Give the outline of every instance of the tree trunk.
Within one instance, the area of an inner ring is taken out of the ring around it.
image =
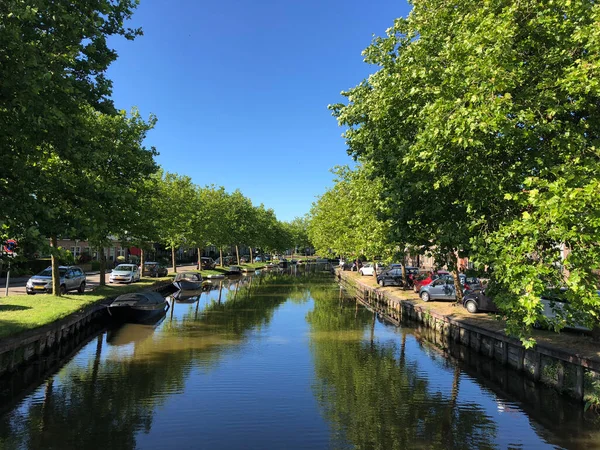
[[[405,290],[407,286],[406,266],[406,258],[405,254],[403,254],[402,267],[402,289]]]
[[[171,247],[172,253],[172,262],[173,272],[176,273],[177,273],[176,263],[175,250],[174,246]]]
[[[235,246],[237,260],[237,264],[240,265],[240,261],[238,245]]]
[[[458,256],[453,251],[453,262],[454,260],[453,266],[454,284],[456,296],[456,304],[458,305],[462,304],[463,296],[462,286],[460,282],[458,262]]]
[[[250,261],[248,262],[252,263],[253,262],[253,258],[252,247],[250,247],[249,250],[250,254],[249,252],[250,256]]]
[[[106,284],[106,254],[104,253],[104,249],[102,246],[99,250],[100,260],[100,269],[99,282],[99,286],[105,286]]]
[[[373,275],[377,280],[377,274],[378,276],[377,269],[377,265],[375,260],[374,259],[372,263],[373,265]]]
[[[144,273],[145,259],[145,253],[143,249],[141,247],[140,252],[140,277],[142,277]]]
[[[198,260],[198,270],[202,270],[201,250],[201,248],[199,247],[197,248]]]
[[[219,248],[220,256],[220,267],[222,268],[224,266],[222,247]]]
[[[51,240],[51,256],[52,278],[52,291],[54,296],[61,296],[60,289],[60,282],[59,265],[58,254],[57,237],[52,235]]]

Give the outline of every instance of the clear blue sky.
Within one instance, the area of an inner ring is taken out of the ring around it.
[[[157,162],[168,171],[188,175],[199,185],[216,184],[232,191],[238,188],[257,205],[261,203],[274,210],[280,220],[289,220],[308,212],[312,203],[332,183],[329,169],[335,165],[351,163],[339,128],[326,105],[342,101],[340,92],[357,84],[376,68],[363,63],[361,52],[371,41],[373,35],[383,35],[396,17],[407,15],[410,9],[405,0],[295,0],[224,0],[213,2],[201,0],[142,0],[129,26],[144,28],[144,35],[132,42],[114,38],[110,42],[120,56],[108,71],[114,83],[113,97],[118,108],[127,110],[136,105],[144,116],[154,112],[158,118],[157,127],[148,135],[147,144],[156,146],[160,154]]]

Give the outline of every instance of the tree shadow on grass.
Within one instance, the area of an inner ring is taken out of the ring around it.
[[[4,305],[0,304],[0,313],[5,312],[13,311],[17,311],[31,309],[33,308],[31,306],[11,305]]]

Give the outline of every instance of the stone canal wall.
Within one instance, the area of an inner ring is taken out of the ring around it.
[[[25,332],[15,336],[0,340],[0,376],[14,371],[27,363],[33,362],[60,349],[63,344],[73,340],[79,340],[79,335],[87,336],[89,327],[101,320],[105,320],[108,316],[106,307],[114,298],[107,298],[79,312],[74,313],[60,320],[42,327]],[[151,290],[159,291],[169,285],[172,281],[165,281],[153,286]]]
[[[561,348],[560,343],[539,343],[532,349],[525,349],[519,340],[507,336],[503,331],[498,329],[502,322],[496,321],[496,327],[488,326],[485,320],[478,320],[477,316],[482,317],[487,314],[473,315],[466,320],[459,314],[449,314],[435,311],[435,303],[422,303],[415,294],[413,298],[401,298],[407,295],[406,291],[383,289],[376,286],[370,286],[351,273],[338,270],[337,275],[342,286],[351,295],[383,315],[390,321],[397,325],[404,321],[413,321],[429,329],[437,335],[436,343],[445,343],[447,349],[450,343],[458,343],[515,370],[523,372],[534,381],[543,383],[578,400],[593,403],[600,395],[600,358],[598,354],[582,355],[574,348]]]

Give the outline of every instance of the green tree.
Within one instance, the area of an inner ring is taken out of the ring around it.
[[[427,0],[416,3],[409,17],[397,19],[384,38],[377,38],[364,53],[366,60],[380,69],[357,87],[345,93],[350,103],[331,106],[340,124],[350,127],[345,135],[351,155],[373,166],[375,174],[383,180],[382,194],[386,202],[386,215],[407,242],[432,248],[452,263],[459,252],[471,253],[481,265],[493,266],[501,304],[509,319],[509,329],[529,345],[530,326],[541,318],[540,294],[554,280],[569,285],[575,309],[596,324],[600,305],[592,271],[598,268],[598,228],[592,219],[579,228],[576,240],[568,226],[586,214],[597,218],[598,204],[591,193],[597,186],[600,86],[597,75],[600,64],[599,4],[588,0],[560,0],[549,4],[540,0],[467,2]],[[564,245],[574,251],[565,263],[572,275],[565,280],[557,268],[561,263],[556,249]],[[548,217],[563,223],[556,227],[548,223]]]
[[[311,245],[308,233],[308,228],[310,219],[308,215],[301,217],[295,217],[292,221],[285,223],[291,238],[292,244],[295,252],[298,249],[303,249],[305,252],[307,248],[311,247]]]
[[[130,18],[137,4],[136,0],[60,2],[48,0],[8,0],[0,3],[0,76],[2,83],[0,98],[0,121],[3,125],[0,135],[0,168],[0,225],[11,226],[9,234],[16,235],[29,228],[44,206],[33,194],[39,181],[48,174],[48,159],[52,168],[81,156],[80,140],[85,138],[86,130],[80,127],[82,108],[89,106],[95,110],[112,114],[116,112],[110,99],[111,82],[105,75],[108,67],[118,56],[108,45],[108,38],[117,34],[131,40],[142,31],[126,28],[123,23]]]
[[[153,201],[153,210],[158,215],[155,219],[158,224],[160,240],[171,250],[172,268],[173,272],[177,272],[175,253],[178,248],[193,241],[195,215],[198,208],[198,199],[196,187],[190,177],[162,171],[157,173],[157,187]]]
[[[334,186],[323,195],[313,206],[308,227],[308,236],[318,253],[351,256],[355,258],[364,255],[372,260],[377,256],[386,256],[390,254],[393,246],[389,240],[390,233],[390,222],[380,219],[383,204],[380,199],[379,195],[382,184],[380,179],[371,179],[368,169],[360,165],[356,170],[352,171],[347,167],[338,167],[333,171],[337,176]]]

